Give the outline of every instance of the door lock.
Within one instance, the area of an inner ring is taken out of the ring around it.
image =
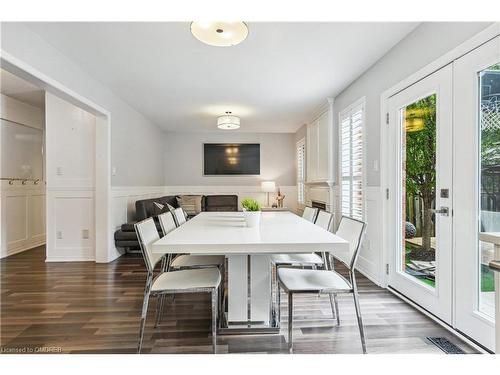
[[[441,206],[440,209],[433,209],[430,211],[436,214],[440,214],[444,216],[449,216],[449,207],[445,207]]]

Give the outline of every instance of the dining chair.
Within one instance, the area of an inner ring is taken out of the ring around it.
[[[274,254],[270,255],[270,259],[274,269],[273,306],[276,306],[276,303],[279,298],[279,293],[277,275],[277,269],[284,266],[291,267],[308,267],[315,269],[322,266],[327,270],[327,257],[325,252],[316,253]],[[307,220],[313,218],[312,222],[328,231],[333,220],[333,214],[325,211],[321,211],[316,208],[306,207],[302,217]],[[333,318],[335,318],[337,309],[336,306],[336,295],[330,299]],[[281,318],[279,308],[277,312],[278,320]]]
[[[323,210],[319,210],[317,214],[316,219],[314,222],[317,225],[323,228],[324,229],[329,231],[331,227],[333,219],[333,214],[329,212]]]
[[[302,216],[305,219],[309,221],[314,223],[316,219],[316,217],[318,213],[318,208],[314,208],[306,206],[304,209]]]
[[[328,231],[330,231],[333,222],[334,216],[332,213],[323,210],[319,210],[317,215],[316,217],[315,224],[320,227]],[[320,254],[322,258],[324,267],[325,269],[329,269],[330,267],[329,257],[327,256],[326,252],[321,252],[317,254],[319,255]]]
[[[348,279],[333,270],[317,270],[290,268],[278,268],[278,297],[280,296],[280,287],[288,294],[288,345],[291,352],[293,349],[293,295],[308,293],[315,294],[319,293],[330,294],[348,293],[353,295],[354,303],[362,346],[363,353],[366,354],[366,347],[362,320],[358,297],[357,285],[355,275],[355,269],[366,226],[364,222],[351,218],[343,216],[336,233],[340,237],[349,242],[348,254],[338,254],[338,258],[348,268]],[[280,308],[280,298],[278,298],[278,310]],[[337,324],[341,323],[337,313]]]
[[[294,254],[275,254],[271,255],[271,262],[277,267],[285,265],[315,268],[324,264],[324,259],[315,253],[298,253]],[[328,223],[325,229],[325,223],[328,219],[324,217],[323,213],[329,215],[329,223],[331,223],[332,214],[325,211],[319,211],[317,208],[305,207],[302,217],[307,220],[317,224],[328,231],[329,225]],[[316,221],[320,218],[319,214],[321,214],[320,224]]]
[[[187,220],[186,214],[183,208],[182,207],[178,207],[173,210],[173,215],[177,226],[179,226],[185,223]]]
[[[219,295],[219,310],[220,314],[223,314],[225,307],[223,303],[225,300],[224,290],[225,280],[225,255],[209,255],[205,256],[201,255],[175,254],[168,254],[166,265],[166,270],[175,269],[199,269],[204,268],[217,267],[221,273],[222,279]],[[177,227],[173,214],[170,211],[157,216],[164,236],[169,233]],[[164,295],[160,300],[160,304],[156,320],[155,326],[159,325],[163,315]]]
[[[138,353],[141,352],[148,307],[150,295],[156,295],[157,297],[168,294],[183,293],[211,293],[212,317],[212,324],[211,322],[213,352],[216,353],[217,307],[218,309],[218,291],[221,281],[221,276],[218,268],[192,269],[174,271],[164,271],[163,264],[158,275],[154,278],[154,269],[158,262],[166,258],[161,254],[152,252],[152,245],[160,238],[153,218],[149,218],[135,224],[135,228],[139,241],[142,254],[146,265],[147,273],[147,277],[142,308],[139,334]]]

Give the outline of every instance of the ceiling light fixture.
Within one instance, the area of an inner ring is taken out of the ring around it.
[[[191,34],[202,42],[212,46],[226,47],[227,46],[233,46],[238,44],[245,40],[248,35],[248,26],[243,22],[229,22],[217,21],[213,22],[191,22]]]
[[[219,129],[228,130],[234,130],[240,128],[240,118],[231,114],[233,113],[229,111],[227,111],[225,115],[221,116],[218,117],[217,122],[217,126]]]

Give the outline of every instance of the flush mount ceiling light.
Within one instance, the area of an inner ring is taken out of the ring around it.
[[[233,113],[229,111],[224,115],[218,117],[217,122],[217,126],[219,129],[228,130],[234,130],[240,128],[240,118],[231,114]]]
[[[213,22],[191,22],[191,33],[200,41],[209,45],[222,47],[229,46],[233,46],[238,44],[245,40],[248,34],[248,26],[243,22],[230,22],[217,21]]]

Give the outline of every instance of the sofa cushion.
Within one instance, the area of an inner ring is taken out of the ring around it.
[[[137,236],[135,231],[130,231],[126,232],[120,230],[115,232],[114,237],[116,241],[137,241]]]
[[[117,247],[133,249],[140,249],[140,245],[138,241],[130,241],[120,240],[116,240],[115,242],[115,246]]]
[[[204,211],[214,212],[215,211],[238,211],[238,195],[206,195],[205,198],[205,202]]]
[[[182,195],[177,197],[177,202],[180,208],[181,206],[188,216],[196,215],[202,211],[202,196],[200,195]]]
[[[125,232],[135,232],[135,223],[125,223],[121,225],[121,230]]]

